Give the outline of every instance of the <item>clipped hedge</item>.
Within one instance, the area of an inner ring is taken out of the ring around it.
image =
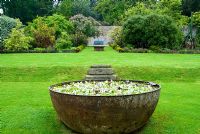
[[[77,47],[73,47],[72,49],[65,49],[61,50],[51,49],[39,48],[35,48],[32,50],[22,50],[18,51],[6,50],[0,50],[1,55],[2,54],[17,53],[78,53],[82,51],[85,47],[84,45],[81,45]]]
[[[194,50],[188,49],[173,50],[169,49],[159,49],[161,48],[153,49],[139,48],[135,48],[129,47],[131,48],[126,47],[122,48],[118,45],[114,44],[111,44],[110,47],[111,47],[118,52],[123,53],[157,53],[172,54],[200,54],[200,49],[192,49]]]

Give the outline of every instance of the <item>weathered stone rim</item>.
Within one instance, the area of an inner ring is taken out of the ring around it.
[[[53,91],[52,89],[57,86],[60,86],[74,82],[76,83],[77,82],[93,82],[91,81],[102,82],[106,80],[81,80],[79,81],[69,81],[56,84],[49,87],[49,91],[59,94],[61,94],[69,96],[84,97],[123,97],[136,96],[144,94],[147,94],[159,91],[161,90],[161,86],[160,85],[153,82],[142,81],[138,80],[112,80],[113,81],[127,81],[139,83],[148,84],[153,87],[157,87],[156,88],[155,90],[142,93],[137,94],[123,95],[119,95],[107,96],[103,96],[87,95],[76,95],[64,93]],[[110,81],[111,81],[111,80],[107,80]]]

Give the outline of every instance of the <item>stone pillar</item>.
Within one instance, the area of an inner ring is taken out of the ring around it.
[[[93,65],[88,71],[88,73],[85,78],[85,80],[98,80],[96,81],[100,80],[98,81],[104,80],[102,81],[107,80],[116,80],[117,78],[117,77],[114,72],[114,71],[110,65]]]

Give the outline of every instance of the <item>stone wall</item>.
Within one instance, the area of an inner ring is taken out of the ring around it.
[[[112,42],[112,38],[110,36],[112,31],[117,27],[119,26],[99,26],[98,29],[99,29],[101,34],[100,35],[99,37],[89,38],[88,41],[88,46],[93,46],[95,40],[96,41],[103,41],[104,43],[104,45],[108,45],[109,42]]]
[[[183,27],[182,31],[184,35],[185,38],[188,34],[189,34],[190,30],[189,26],[184,26],[186,27]],[[193,27],[192,32],[193,37],[195,37],[196,36],[197,28]]]
[[[94,45],[94,41],[103,41],[105,46],[107,46],[109,42],[112,42],[113,41],[111,37],[111,32],[116,28],[121,26],[98,26],[99,30],[100,30],[101,36],[98,37],[88,38],[88,46],[92,46]],[[189,32],[189,28],[188,26],[184,26],[186,27],[183,27],[182,31],[184,35],[185,38],[188,34]],[[194,37],[196,36],[196,32],[197,30],[194,26],[193,31],[193,35]]]

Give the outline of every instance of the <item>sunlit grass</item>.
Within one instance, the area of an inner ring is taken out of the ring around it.
[[[93,52],[92,48],[88,48],[81,53],[75,54],[6,54],[0,55],[0,133],[7,134],[69,134],[72,132],[60,122],[52,106],[48,90],[48,87],[52,84],[59,82],[71,80],[78,80],[83,79],[90,65],[95,64],[111,64],[118,75],[122,79],[132,79],[152,81],[159,83],[162,87],[160,99],[157,107],[152,117],[146,126],[137,133],[144,134],[189,134],[200,134],[200,74],[200,55],[161,54],[124,54],[118,53],[107,47],[105,52]]]

